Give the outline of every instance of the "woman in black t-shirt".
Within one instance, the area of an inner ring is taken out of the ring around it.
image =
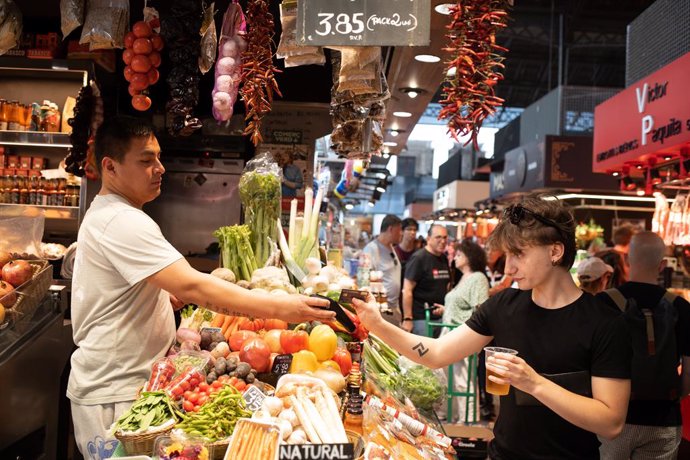
[[[558,200],[547,200],[537,195],[530,195],[505,210],[502,219],[490,237],[489,244],[506,252],[505,273],[518,283],[519,289],[507,289],[481,305],[467,323],[439,339],[416,336],[391,326],[381,318],[375,303],[354,302],[359,317],[368,329],[408,358],[432,368],[444,367],[480,350],[494,339],[496,346],[516,349],[518,356],[500,354],[487,360],[487,368],[500,376],[489,376],[493,382],[511,385],[509,395],[501,397],[501,410],[494,429],[495,438],[489,450],[492,459],[599,459],[597,435],[612,439],[619,434],[624,424],[630,388],[630,351],[624,324],[619,314],[577,288],[569,272],[575,257],[574,220],[569,210]]]

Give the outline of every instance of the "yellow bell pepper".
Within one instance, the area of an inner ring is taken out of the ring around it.
[[[332,369],[341,372],[341,369],[339,364],[333,360],[325,360],[327,361],[320,362],[319,365],[319,369]]]
[[[312,352],[308,350],[302,350],[292,354],[293,358],[292,363],[290,367],[290,373],[303,373],[307,371],[311,372],[315,371],[318,367],[318,363],[316,355]]]
[[[331,327],[323,324],[313,328],[310,334],[308,349],[314,353],[318,359],[318,361],[323,361],[331,359],[333,356],[337,347],[337,336]]]

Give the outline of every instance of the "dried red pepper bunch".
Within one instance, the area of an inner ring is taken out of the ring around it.
[[[269,4],[267,0],[248,0],[246,18],[248,23],[247,48],[242,54],[242,86],[240,90],[240,94],[244,102],[246,111],[245,120],[250,120],[243,134],[251,136],[251,140],[256,147],[262,140],[260,130],[262,118],[271,111],[271,107],[274,92],[282,97],[276,81],[274,74],[280,71],[273,66],[273,54],[271,48],[274,32],[274,22],[273,17],[269,10]]]
[[[438,118],[448,120],[448,131],[454,139],[469,134],[474,145],[478,149],[477,136],[484,120],[494,112],[505,101],[495,95],[494,87],[503,77],[502,73],[504,57],[498,54],[509,50],[496,44],[496,34],[507,25],[508,9],[511,4],[510,0],[466,0],[455,3],[450,9],[451,22],[447,26],[450,43],[444,50],[451,53],[451,58],[447,63],[447,71],[455,66],[455,74],[447,77],[442,90],[445,97],[441,102],[442,108]]]

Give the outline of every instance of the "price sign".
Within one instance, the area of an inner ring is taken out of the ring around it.
[[[252,411],[257,411],[262,407],[263,401],[266,397],[263,392],[256,387],[252,385],[247,387],[246,391],[243,393],[243,397],[246,403],[247,408]]]
[[[271,372],[279,377],[288,373],[293,357],[291,354],[283,354],[281,355],[277,355],[274,359],[272,367]]]
[[[279,458],[281,460],[353,460],[354,456],[354,444],[305,444],[297,445],[281,444]]]
[[[311,0],[298,2],[297,29],[297,39],[304,45],[380,46],[424,46],[430,43],[430,0]]]

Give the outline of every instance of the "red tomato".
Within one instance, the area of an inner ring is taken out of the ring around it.
[[[151,40],[148,38],[137,38],[134,42],[132,48],[133,52],[136,54],[149,55],[153,50],[153,46]]]
[[[125,49],[122,56],[123,60],[126,65],[130,65],[133,57],[134,56],[134,52],[130,49]]]
[[[125,35],[124,40],[124,44],[126,49],[131,49],[136,38],[136,37],[133,32],[129,32]]]
[[[190,412],[194,411],[194,405],[192,402],[185,400],[183,403],[183,408],[186,412]]]
[[[146,73],[150,70],[152,66],[151,62],[147,56],[138,54],[134,55],[131,61],[131,66],[134,71],[140,73]]]
[[[135,73],[133,69],[129,65],[124,68],[124,76],[126,80],[126,81],[131,82],[131,80],[133,76]]]
[[[195,404],[197,404],[199,399],[199,394],[195,392],[191,392],[191,393],[188,398],[185,398],[189,401]]]
[[[147,74],[149,83],[151,85],[155,84],[159,79],[159,73],[157,69],[153,68],[152,67]]]
[[[195,405],[194,408],[194,412],[198,412],[200,409],[200,405]]]
[[[186,391],[191,389],[191,385],[190,385],[189,381],[181,381],[179,385],[180,389],[181,387],[183,391]]]
[[[207,383],[203,381],[198,385],[198,390],[202,392],[208,392],[210,385]]]
[[[265,372],[269,371],[271,350],[266,342],[260,338],[256,337],[245,341],[240,352],[240,360],[243,362],[248,363],[251,367],[259,372]]]
[[[241,392],[245,390],[247,386],[246,382],[245,382],[242,380],[240,380],[234,385],[237,390]]]
[[[190,380],[190,384],[191,388],[195,388],[199,385],[200,381],[200,379],[196,377],[192,377]]]
[[[172,396],[173,394],[174,399],[178,399],[179,397],[183,395],[184,390],[179,386],[176,386],[171,389]]]
[[[257,337],[257,335],[254,331],[242,330],[234,333],[230,336],[229,345],[232,351],[237,351],[241,351],[240,350],[245,342],[246,341],[251,338]]]
[[[151,107],[152,103],[151,99],[147,96],[142,94],[132,97],[132,107],[139,111],[146,111]]]
[[[218,390],[223,384],[223,382],[219,380],[215,380],[217,381],[212,382],[211,387],[216,390]]]
[[[183,397],[187,400],[189,400],[190,396],[192,393],[192,391],[190,390],[188,390],[183,393]]]
[[[203,406],[207,401],[208,400],[208,396],[205,394],[199,396],[197,402],[199,406]]]
[[[160,66],[161,62],[161,57],[160,53],[156,52],[152,52],[148,57],[153,67],[157,68]]]
[[[142,91],[148,87],[148,76],[143,73],[134,72],[130,80],[131,85],[134,90]]]
[[[133,34],[138,38],[149,38],[152,34],[152,30],[149,24],[144,21],[138,21],[133,25],[132,30]]]
[[[135,96],[141,94],[141,92],[140,90],[136,90],[132,87],[131,83],[129,86],[128,84],[128,91],[131,97]]]
[[[154,34],[151,38],[152,45],[154,50],[156,51],[160,51],[163,49],[164,45],[163,39],[160,35]]]

